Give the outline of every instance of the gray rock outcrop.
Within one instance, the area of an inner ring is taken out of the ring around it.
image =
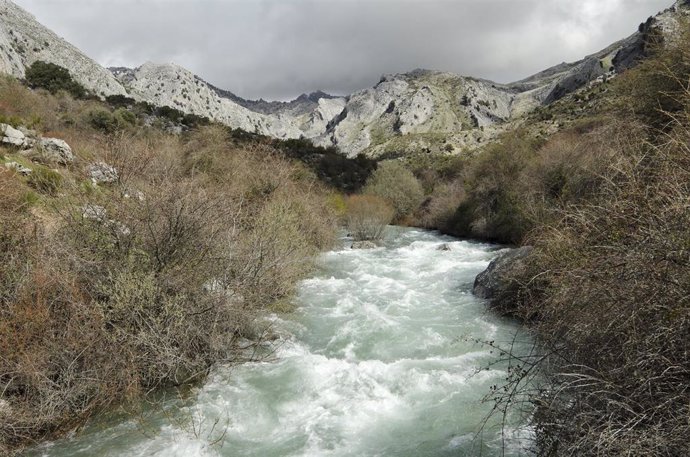
[[[105,69],[41,24],[31,15],[11,1],[0,0],[0,71],[23,79],[26,68],[36,61],[50,62],[68,68],[74,79],[98,96],[122,95],[157,106],[170,106],[183,112],[209,118],[232,127],[281,139],[306,138],[321,146],[335,146],[351,158],[360,153],[375,157],[390,153],[403,153],[423,151],[449,154],[477,149],[487,142],[496,140],[514,122],[519,123],[522,115],[590,85],[603,82],[635,64],[644,57],[649,33],[656,28],[669,37],[679,29],[680,19],[690,11],[687,0],[678,0],[675,5],[646,22],[631,36],[577,62],[560,64],[517,82],[504,84],[437,71],[417,70],[402,74],[386,75],[375,86],[344,97],[331,96],[322,92],[306,94],[290,102],[272,102],[245,100],[229,92],[217,88],[185,69],[174,64],[146,63],[136,69],[122,68]],[[9,142],[20,142],[18,138],[7,136]]]
[[[478,297],[489,300],[492,305],[501,309],[508,311],[514,306],[516,299],[516,295],[519,285],[516,279],[523,270],[525,266],[525,260],[529,256],[533,249],[530,245],[505,252],[500,255],[489,264],[488,268],[476,277],[473,288],[473,294]]]
[[[7,124],[0,124],[0,132],[2,133],[2,137],[1,142],[4,144],[8,144],[13,146],[22,147],[27,146],[27,138],[25,134],[21,131]]]
[[[0,72],[10,74],[18,78],[24,78],[27,69],[34,61],[43,61],[53,63],[68,69],[73,78],[95,94],[104,96],[111,95],[126,95],[126,90],[109,71],[84,54],[78,49],[38,22],[35,17],[11,1],[7,0],[0,0]]]
[[[69,145],[63,140],[56,138],[41,138],[38,142],[38,149],[39,157],[44,160],[49,162],[53,162],[64,165],[68,165],[74,161],[74,155]]]

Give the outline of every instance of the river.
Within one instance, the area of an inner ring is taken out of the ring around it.
[[[519,447],[529,435],[516,418],[502,431],[494,418],[478,433],[492,404],[480,401],[491,386],[506,378],[505,365],[492,363],[497,355],[475,339],[510,342],[519,326],[487,312],[485,303],[470,294],[474,279],[497,253],[496,246],[453,239],[434,232],[391,227],[383,247],[370,250],[337,250],[321,255],[317,273],[300,284],[295,313],[272,317],[274,327],[284,337],[271,343],[272,359],[215,369],[206,382],[181,399],[170,399],[138,418],[114,415],[95,420],[78,434],[31,451],[30,456],[65,457],[107,456],[118,457],[168,456],[179,457],[218,456],[482,456],[503,455],[502,444],[506,443],[505,455],[522,455]]]

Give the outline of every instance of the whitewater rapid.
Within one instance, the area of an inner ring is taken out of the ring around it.
[[[506,378],[505,366],[491,363],[496,356],[478,340],[511,341],[518,326],[486,311],[486,305],[470,293],[474,279],[498,253],[495,246],[459,240],[422,230],[391,228],[382,247],[370,250],[353,250],[346,248],[321,255],[319,272],[301,283],[294,313],[273,317],[271,325],[283,337],[271,343],[272,360],[217,368],[205,383],[183,399],[171,399],[139,418],[113,415],[93,421],[84,431],[70,438],[42,446],[28,455],[49,457],[86,456],[138,457],[149,456],[195,457],[208,456],[415,456],[502,455],[501,446],[506,442],[495,420],[490,420],[481,434],[481,425],[492,404],[481,401],[491,386]],[[522,434],[516,418],[503,435],[510,437],[505,455],[518,455]]]

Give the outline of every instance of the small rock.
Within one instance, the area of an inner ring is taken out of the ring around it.
[[[112,220],[108,220],[108,224],[113,230],[115,234],[118,238],[126,237],[131,234],[131,230],[127,226],[122,223],[118,221]]]
[[[113,167],[103,162],[98,162],[91,165],[88,170],[90,178],[94,184],[101,184],[117,182],[119,178],[117,170]]]
[[[122,197],[126,199],[134,198],[141,202],[145,201],[145,195],[142,191],[136,190],[126,190],[122,192]]]
[[[5,162],[5,167],[10,170],[12,170],[22,175],[26,176],[31,174],[32,170],[31,169],[24,166],[17,162],[7,162],[6,164]]]
[[[26,136],[19,130],[7,124],[0,124],[0,130],[2,133],[2,143],[22,147],[26,146]]]
[[[377,248],[377,246],[374,242],[370,241],[357,241],[353,243],[351,248],[354,249],[372,249]]]
[[[82,218],[85,219],[95,220],[101,222],[106,219],[107,212],[105,208],[101,206],[97,205],[88,204],[82,207]]]
[[[441,245],[436,249],[439,251],[450,251],[452,250],[449,244],[445,243]]]
[[[65,165],[72,163],[74,160],[74,155],[69,145],[63,140],[55,138],[41,138],[39,144],[41,155],[43,159]]]

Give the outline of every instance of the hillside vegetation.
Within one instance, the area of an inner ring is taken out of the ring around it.
[[[328,157],[328,151],[310,149],[308,166],[289,157],[299,155],[300,145],[285,144],[205,122],[185,123],[170,113],[151,112],[123,98],[111,101],[111,105],[88,99],[75,99],[67,92],[75,86],[57,84],[43,72],[41,78],[31,78],[34,88],[46,83],[54,94],[39,88],[31,90],[10,77],[0,78],[0,121],[19,127],[31,137],[57,137],[69,143],[75,160],[55,160],[39,153],[38,143],[31,148],[2,145],[0,154],[0,455],[71,428],[101,408],[137,397],[159,387],[199,381],[214,363],[243,361],[237,341],[260,341],[268,331],[261,319],[268,311],[289,309],[289,299],[297,281],[309,272],[313,255],[334,245],[336,224],[335,190],[322,182],[331,179],[337,186],[357,188],[374,164],[333,159],[323,168],[317,157]],[[358,176],[351,182],[345,166]]]

